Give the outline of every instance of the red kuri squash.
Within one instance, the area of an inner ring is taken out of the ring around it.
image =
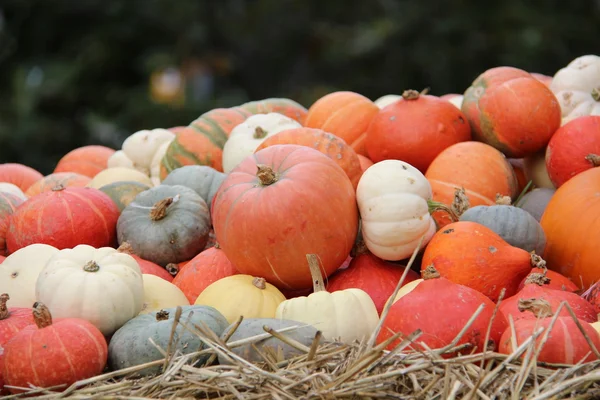
[[[5,182],[14,184],[24,192],[26,192],[31,185],[44,177],[40,172],[26,165],[15,163],[5,163],[0,165],[0,182]]]
[[[173,276],[169,273],[167,269],[160,266],[150,261],[145,260],[135,254],[131,246],[128,242],[124,242],[120,244],[117,250],[122,253],[127,254],[131,256],[137,261],[140,268],[142,274],[151,274],[159,277],[169,282],[173,282]]]
[[[25,193],[29,198],[40,193],[49,191],[56,187],[59,184],[65,187],[75,186],[78,187],[84,187],[91,181],[90,177],[78,173],[70,172],[58,172],[46,176],[39,180],[29,187],[29,188]]]
[[[63,172],[72,172],[87,176],[92,178],[107,167],[108,159],[115,153],[114,149],[98,145],[89,145],[74,149],[61,158],[54,170],[54,173]]]
[[[533,274],[540,273],[545,274],[549,281],[544,286],[551,289],[561,290],[565,290],[571,292],[575,292],[579,289],[577,285],[573,283],[570,279],[555,271],[542,268],[533,268],[527,277],[523,279],[519,285],[518,290],[520,291],[525,285],[525,280]]]

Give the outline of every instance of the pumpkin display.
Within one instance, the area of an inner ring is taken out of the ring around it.
[[[143,304],[140,311],[141,314],[149,313],[155,311],[166,308],[174,308],[178,306],[190,305],[189,301],[185,295],[178,287],[167,281],[153,274],[142,274],[143,281],[144,295]]]
[[[138,194],[146,190],[150,189],[150,186],[146,184],[134,181],[116,181],[100,187],[99,190],[108,195],[115,204],[121,213],[132,201],[133,201]]]
[[[439,153],[448,147],[456,143],[467,141],[471,139],[471,129],[464,114],[454,106],[436,96],[421,94],[414,90],[408,90],[403,93],[403,101],[396,102],[379,111],[372,119],[366,133],[365,145],[368,156],[375,163],[383,160],[394,159],[403,161],[413,166],[424,173]]]
[[[471,126],[473,138],[490,145],[504,153],[508,158],[522,158],[544,149],[551,137],[561,124],[561,108],[554,94],[548,87],[525,71],[512,67],[496,67],[487,70],[476,78],[471,85],[465,92],[461,110],[466,116]]]
[[[44,303],[56,318],[80,318],[89,321],[105,335],[111,334],[141,311],[144,300],[144,291],[142,275],[138,264],[131,256],[108,247],[96,248],[86,245],[78,245],[71,249],[63,249],[52,256],[40,272],[35,285],[36,299]],[[69,289],[63,286],[64,282],[69,282]]]
[[[123,181],[134,181],[150,187],[154,186],[151,180],[146,174],[135,169],[124,167],[111,167],[100,172],[94,176],[87,186],[98,189],[111,183]]]
[[[478,223],[469,221],[460,221],[445,226],[433,236],[423,255],[421,270],[422,274],[428,266],[433,266],[441,276],[455,283],[467,286],[477,290],[489,297],[493,301],[497,301],[502,290],[506,289],[505,298],[514,295],[522,279],[529,274],[536,259],[529,252],[509,244],[496,233],[487,227]]]
[[[150,261],[143,259],[135,254],[134,255],[133,249],[129,243],[125,241],[117,248],[117,251],[127,254],[134,258],[137,262],[139,267],[142,274],[151,274],[161,278],[169,282],[173,282],[173,276],[164,268]]]
[[[109,352],[108,365],[113,370],[118,370],[140,365],[165,358],[157,347],[186,355],[206,348],[201,336],[195,333],[193,326],[205,326],[219,336],[229,325],[226,319],[213,307],[192,305],[175,308],[170,308],[139,315],[125,323],[111,338],[108,348]],[[138,371],[136,375],[146,376],[161,372],[162,365],[155,365]],[[200,365],[207,361],[210,355],[199,356],[196,362]],[[177,318],[175,333],[178,339],[170,344],[173,327]],[[180,314],[176,313],[178,308],[182,308]],[[187,330],[181,324],[187,324]]]
[[[7,304],[11,297],[6,293],[0,294],[0,348],[2,348],[14,335],[25,327],[34,324],[32,309],[24,307],[8,307]]]
[[[302,125],[307,115],[307,110],[305,107],[293,100],[285,98],[267,98],[267,99],[251,101],[243,104],[238,107],[253,114],[258,114],[279,113],[297,121]]]
[[[26,196],[22,190],[17,186],[11,183],[5,182],[0,182],[0,193],[7,193],[15,196],[23,200],[27,200],[28,196]]]
[[[227,175],[218,171],[211,167],[203,165],[190,165],[178,168],[174,170],[166,176],[162,182],[163,185],[180,185],[188,187],[192,189],[206,201],[210,211],[212,204],[212,200],[217,191]]]
[[[77,148],[69,152],[60,159],[53,172],[55,173],[64,172],[72,172],[87,176],[92,178],[100,172],[108,167],[108,159],[115,153],[114,149],[105,146],[97,145],[89,145]]]
[[[308,111],[304,124],[307,128],[317,128],[335,135],[341,138],[355,150],[357,154],[367,155],[365,144],[367,130],[372,119],[379,111],[379,107],[372,101],[363,95],[349,91],[338,91],[325,95],[312,104]]]
[[[546,168],[550,179],[555,187],[559,187],[574,176],[588,169],[600,166],[600,106],[599,109],[599,115],[589,116],[582,116],[567,123],[560,127],[552,137],[547,147],[545,156]]]
[[[150,175],[151,164],[155,154],[164,143],[168,143],[174,139],[175,133],[169,130],[157,128],[149,130],[144,129],[136,132],[127,137],[122,144],[122,149],[115,152],[108,160],[108,168],[118,167],[131,168],[141,172],[149,177]]]
[[[550,178],[546,166],[545,156],[547,147],[546,148],[523,159],[523,164],[525,176],[527,181],[531,181],[536,188],[545,188],[554,189],[555,187]]]
[[[545,268],[536,267],[531,270],[528,276],[523,279],[519,285],[518,291],[521,291],[524,287],[528,278],[529,278],[534,274],[542,274],[545,276],[544,283],[544,287],[549,289],[564,290],[571,292],[575,292],[580,289],[568,278],[555,271],[549,270]]]
[[[169,148],[170,144],[173,140],[168,141],[160,145],[154,154],[150,164],[150,171],[149,175],[154,185],[154,186],[158,186],[162,180],[160,176],[161,164],[162,160],[166,154],[168,148]]]
[[[170,186],[160,185],[138,194],[133,201],[126,207],[118,218],[117,233],[119,243],[128,242],[131,246],[135,254],[144,259],[155,263],[163,267],[170,263],[176,263],[188,260],[192,258],[203,250],[207,242],[211,224],[209,211],[206,202],[192,189],[179,185]]]
[[[18,206],[24,202],[24,200],[17,196],[9,193],[0,192],[0,255],[7,256],[8,252],[6,244],[6,237],[10,220],[11,215],[15,212]]]
[[[464,188],[470,206],[487,205],[494,205],[496,201],[496,195],[509,196],[514,200],[518,194],[518,183],[513,168],[502,153],[491,146],[481,142],[469,141],[455,144],[447,148],[438,155],[430,165],[425,174],[431,186],[434,201],[450,206],[454,201],[456,189]],[[440,228],[453,221],[447,212],[438,211],[432,214]]]
[[[20,205],[12,215],[6,238],[7,248],[11,253],[28,245],[36,243],[42,243],[51,245],[59,249],[71,248],[79,244],[87,244],[95,247],[114,246],[116,242],[116,226],[119,212],[116,206],[108,196],[99,190],[86,187],[64,187],[60,185],[48,192],[44,192],[32,197]]]
[[[40,387],[51,387],[64,384],[63,390],[77,381],[93,377],[102,373],[108,358],[106,341],[102,334],[94,325],[83,319],[75,318],[54,319],[46,306],[40,302],[35,302],[33,306],[33,317],[35,324],[26,326],[13,336],[11,340],[4,345],[3,364],[2,374],[6,385],[13,386],[9,389],[13,394],[22,392],[21,388],[27,388],[30,384]]]
[[[25,193],[28,198],[40,193],[50,191],[54,188],[59,185],[66,187],[72,186],[83,187],[87,185],[91,181],[90,177],[76,173],[70,172],[60,172],[51,174],[44,177],[30,186]]]
[[[245,159],[226,178],[213,200],[213,224],[217,241],[233,265],[240,273],[264,278],[269,282],[282,289],[308,289],[313,283],[304,259],[306,254],[318,254],[323,264],[325,275],[329,276],[341,265],[352,249],[358,230],[358,214],[355,191],[345,172],[332,160],[317,150],[304,146],[287,144],[270,146]]]
[[[12,183],[24,192],[26,192],[31,185],[43,178],[42,174],[36,170],[28,166],[17,163],[4,163],[0,165],[0,182]]]
[[[233,128],[229,137],[223,148],[223,172],[228,173],[247,157],[252,155],[260,144],[266,139],[282,131],[302,127],[297,121],[277,113],[269,113],[267,114],[258,114],[247,118],[244,122]]]
[[[176,136],[167,149],[161,162],[160,173],[160,178],[164,179],[169,173],[178,168],[187,165],[207,165],[218,171],[223,172],[222,155],[222,150],[233,128],[243,122],[252,114],[238,107],[231,108],[217,108],[203,114],[191,123],[187,128],[177,132]]]
[[[555,189],[545,188],[536,188],[528,192],[514,205],[530,213],[539,223],[546,208],[548,203],[552,197],[555,192]]]
[[[384,95],[376,99],[374,102],[380,109],[382,109],[387,106],[396,102],[401,99],[402,99],[402,95],[391,94],[387,94],[389,95]]]
[[[590,115],[600,115],[600,56],[588,54],[578,57],[573,60],[566,66],[557,71],[552,79],[550,87],[560,104],[563,125],[579,117]]]

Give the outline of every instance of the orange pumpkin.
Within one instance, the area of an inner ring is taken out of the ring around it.
[[[358,154],[358,158],[363,172],[368,168],[374,164],[372,160],[365,156],[360,154]]]
[[[83,187],[87,185],[91,181],[90,177],[78,173],[70,172],[58,172],[46,176],[29,187],[29,188],[25,193],[29,198],[40,193],[49,191],[59,185],[66,187],[72,186]]]
[[[276,144],[296,144],[311,147],[321,152],[326,155],[338,164],[347,174],[355,189],[362,174],[360,162],[355,151],[340,138],[332,134],[326,132],[320,129],[308,128],[299,128],[286,130],[269,137],[259,145],[255,152]]]
[[[31,185],[44,177],[40,172],[28,166],[17,163],[5,163],[0,165],[0,182],[5,182],[14,184],[24,192],[26,192]]]
[[[470,141],[455,144],[442,151],[430,165],[425,175],[432,187],[433,199],[438,202],[448,205],[452,204],[456,188],[464,188],[471,207],[479,205],[495,205],[497,194],[514,198],[518,195],[518,183],[513,168],[502,153],[489,145],[479,142]],[[440,228],[452,221],[447,212],[436,211],[433,215]]]
[[[74,149],[62,157],[54,169],[54,173],[63,172],[72,172],[87,176],[92,178],[107,167],[108,159],[115,153],[114,149],[98,145],[89,145]]]
[[[19,205],[21,205],[24,201],[20,198],[10,193],[6,193],[0,192],[0,256],[5,256],[9,254],[6,245],[6,237],[11,217],[14,213]]]
[[[367,155],[365,147],[366,132],[370,123],[373,118],[379,111],[379,107],[372,101],[364,96],[354,92],[344,91],[341,91],[328,94],[317,100],[309,109],[304,123],[305,127],[318,128],[331,133],[341,138],[353,148],[358,154]]]
[[[524,163],[523,159],[507,159],[512,167],[516,177],[517,181],[517,192],[520,193],[524,190],[528,183],[525,173],[524,167]]]
[[[559,103],[550,88],[529,73],[520,69],[511,67],[497,67],[488,70],[479,76],[465,92],[462,106],[462,110],[471,125],[473,138],[488,144],[503,152],[507,157],[516,158],[522,158],[531,155],[544,148],[561,123],[561,111]]]
[[[554,77],[539,73],[531,72],[531,74],[534,78],[538,80],[548,87],[550,87],[550,85]]]

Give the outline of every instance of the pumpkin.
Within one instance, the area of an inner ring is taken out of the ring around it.
[[[596,116],[583,116],[569,122],[558,129],[551,139],[547,147],[545,156],[546,168],[550,179],[555,187],[559,187],[574,176],[588,169],[600,166],[600,115]]]
[[[151,187],[153,186],[151,179],[145,174],[135,169],[123,167],[111,167],[99,172],[86,186],[98,189],[111,183],[123,181],[134,181],[145,185]]]
[[[140,193],[135,198],[123,211],[118,219],[117,230],[119,244],[128,241],[136,255],[164,267],[168,264],[189,260],[202,251],[206,245],[211,224],[209,211],[206,202],[192,189],[178,185],[171,186],[161,185]]]
[[[339,91],[325,95],[312,104],[305,119],[304,126],[311,128],[317,128],[333,134],[341,138],[355,150],[357,154],[367,155],[365,144],[367,130],[372,119],[379,111],[379,107],[372,101],[363,95],[349,91]]]
[[[258,146],[267,138],[287,129],[292,129],[302,127],[297,121],[277,113],[270,113],[268,114],[259,114],[251,116],[232,130],[228,139],[223,148],[223,172],[228,173],[247,157],[253,154]]]
[[[108,247],[96,248],[86,245],[78,245],[71,249],[63,249],[52,256],[39,274],[35,287],[37,300],[44,302],[56,318],[79,318],[87,320],[96,326],[107,337],[140,312],[144,301],[144,292],[142,275],[138,264],[131,256]],[[68,281],[68,287],[63,286]]]
[[[514,158],[526,157],[544,149],[551,137],[561,124],[561,108],[555,96],[549,88],[526,71],[511,67],[496,67],[488,70],[476,78],[469,88],[465,92],[461,109],[466,116],[471,126],[473,138],[490,145],[504,153],[507,157]]]
[[[324,339],[329,340],[339,340],[344,343],[351,343],[358,340],[368,339],[375,329],[378,322],[378,312],[372,299],[365,291],[355,288],[351,288],[330,293],[326,291],[323,282],[323,271],[316,255],[310,253],[306,256],[313,279],[313,293],[305,297],[303,296],[285,300],[278,305],[276,312],[276,318],[284,320],[291,320],[305,323],[321,331]]]
[[[233,266],[225,254],[218,245],[205,250],[196,256],[185,265],[181,267],[173,280],[173,284],[177,286],[185,295],[190,303],[194,303],[202,291],[211,284],[223,278],[238,274],[237,270]]]
[[[387,307],[388,304],[391,300],[394,303],[402,297],[406,295],[416,288],[420,283],[424,281],[424,279],[420,278],[419,278],[405,284],[401,287],[394,298],[392,300],[391,296],[387,299],[385,304],[384,307]]]
[[[548,87],[550,87],[553,77],[544,74],[532,72],[529,73],[536,79],[543,83]]]
[[[438,155],[430,165],[425,174],[426,179],[430,182],[434,201],[448,205],[452,204],[455,197],[455,191],[463,187],[470,206],[485,205],[494,205],[497,193],[503,196],[509,196],[514,199],[518,194],[518,183],[513,168],[502,153],[485,143],[470,141],[455,144],[447,148]],[[440,228],[451,222],[451,217],[446,213],[438,211],[432,215]]]
[[[26,192],[31,185],[43,178],[42,174],[36,170],[28,166],[16,163],[5,163],[0,165],[0,182],[12,183],[24,192]]]
[[[449,102],[459,109],[460,110],[462,109],[462,105],[464,98],[463,94],[450,93],[440,96],[440,98]]]
[[[7,304],[11,297],[6,293],[0,294],[0,348],[2,348],[14,335],[25,327],[34,324],[34,321],[31,308],[19,307],[13,307],[9,308]],[[0,380],[2,375],[0,373]]]
[[[394,159],[403,161],[413,166],[424,173],[439,153],[448,147],[456,143],[467,141],[471,139],[471,129],[464,114],[454,106],[436,96],[419,94],[416,90],[408,90],[403,93],[403,100],[397,102],[384,108],[373,117],[367,130],[365,144],[367,153],[370,159],[376,163],[388,159]]]
[[[516,177],[517,181],[517,187],[518,185],[517,192],[522,194],[528,186],[528,181],[525,175],[524,166],[524,159],[508,159],[508,160],[512,167]]]
[[[218,171],[211,167],[203,165],[189,165],[174,170],[166,176],[162,182],[163,185],[180,185],[188,187],[192,189],[205,200],[210,210],[213,198],[218,189],[226,177],[226,174]]]
[[[524,172],[527,181],[532,181],[533,185],[538,188],[545,188],[554,189],[555,187],[550,179],[546,166],[545,156],[546,152],[546,147],[544,149],[523,159]]]
[[[575,292],[579,290],[579,289],[571,280],[566,277],[555,271],[549,270],[545,268],[533,268],[527,277],[524,278],[519,285],[518,292],[519,292],[523,289],[525,285],[527,280],[534,274],[541,274],[545,275],[544,283],[543,284],[544,288],[559,290],[563,290],[571,292]]]
[[[167,142],[166,142],[159,146],[152,159],[150,165],[150,172],[149,174],[154,186],[158,186],[161,182],[160,172],[162,159],[164,158],[172,140]]]
[[[304,146],[287,144],[270,146],[245,159],[229,175],[222,184],[213,200],[213,224],[217,241],[235,268],[242,274],[262,277],[279,288],[297,290],[310,288],[312,282],[308,268],[303,260],[306,254],[317,253],[321,259],[327,276],[331,275],[347,257],[354,244],[358,229],[358,215],[355,192],[345,172],[332,160],[317,150]]]
[[[394,103],[403,98],[402,97],[401,95],[391,94],[387,94],[389,95],[384,95],[376,99],[374,102],[380,109],[382,109],[389,105]]]
[[[594,55],[584,55],[574,59],[565,67],[557,71],[552,80],[550,87],[559,101],[562,112],[562,123],[565,124],[581,116],[594,115],[600,115],[600,56]]]
[[[508,325],[506,318],[502,314],[495,314],[495,304],[488,298],[478,291],[467,286],[463,286],[443,277],[431,266],[422,271],[423,281],[406,294],[395,301],[389,310],[376,341],[379,344],[389,339],[396,333],[402,333],[404,338],[419,329],[424,333],[410,346],[416,350],[421,351],[425,349],[424,345],[432,349],[438,349],[443,348],[451,343],[475,313],[480,306],[484,306],[462,337],[458,341],[455,345],[468,345],[466,352],[481,352],[488,348],[496,349],[502,334]],[[387,349],[393,350],[403,338],[399,338],[388,345]],[[488,343],[484,342],[489,328],[489,334]],[[445,354],[446,358],[453,354]]]
[[[267,137],[256,149],[255,152],[276,144],[293,144],[311,147],[321,152],[326,155],[338,164],[346,173],[355,189],[362,174],[361,164],[355,151],[340,138],[334,135],[319,129],[301,127],[299,128],[282,131],[272,136]]]
[[[252,114],[238,107],[231,108],[217,108],[203,114],[191,123],[189,127],[177,133],[175,139],[171,142],[161,163],[160,178],[164,179],[168,174],[177,168],[187,165],[207,165],[218,171],[223,172],[222,155],[222,150],[233,128],[243,122]]]
[[[118,247],[117,251],[129,255],[135,259],[139,266],[142,274],[151,274],[161,278],[169,282],[173,282],[173,276],[164,268],[152,262],[143,259],[135,254],[134,255],[133,249],[129,243],[125,241]]]
[[[138,194],[146,190],[150,189],[150,186],[146,184],[134,181],[116,181],[100,187],[99,190],[108,195],[115,204],[121,213],[134,199]]]
[[[8,389],[13,393],[19,393],[30,385],[41,387],[51,387],[63,384],[63,390],[77,381],[93,377],[101,374],[107,362],[107,343],[101,332],[93,325],[84,319],[74,318],[54,319],[45,304],[36,301],[33,306],[33,317],[36,325],[28,325],[16,334],[4,347],[2,374],[6,385],[15,386]]]
[[[72,172],[87,176],[92,178],[100,172],[108,167],[108,159],[115,153],[114,149],[98,145],[90,145],[86,146],[80,147],[69,152],[60,159],[53,172],[55,173],[64,172]]]
[[[357,155],[360,163],[361,169],[363,172],[375,163],[367,157],[359,154]]]
[[[554,194],[556,189],[542,188],[536,188],[531,191],[526,193],[515,205],[520,208],[521,208],[529,213],[539,222],[541,221],[541,218],[546,208],[548,203]]]
[[[0,182],[0,193],[7,193],[15,196],[23,200],[27,200],[28,196],[26,196],[22,190],[17,186],[11,183],[5,182]]]
[[[139,315],[129,321],[118,330],[110,339],[108,365],[113,370],[118,370],[140,365],[165,358],[157,347],[165,350],[169,349],[173,353],[187,354],[199,351],[206,347],[201,336],[194,331],[194,326],[205,326],[219,336],[228,325],[227,321],[216,309],[206,306],[184,306],[175,308],[170,308]],[[160,373],[162,365],[155,365],[138,371],[134,374],[144,376]],[[200,366],[211,356],[207,354],[197,358],[197,362]],[[175,332],[176,341],[171,340],[173,327],[176,323]],[[184,328],[181,324],[186,324],[188,329]],[[181,312],[176,311],[180,308]]]
[[[533,265],[537,259],[527,251],[509,244],[493,231],[485,226],[475,222],[467,221],[460,221],[445,226],[434,235],[425,250],[422,261],[421,273],[431,264],[439,272],[441,276],[455,283],[467,286],[479,291],[487,296],[493,301],[497,301],[502,290],[506,289],[505,298],[514,295],[520,282],[530,272]]]
[[[591,287],[581,294],[581,297],[594,307],[595,312],[600,315],[600,285],[597,281],[596,283],[590,286]]]
[[[60,172],[51,174],[44,177],[40,180],[31,185],[25,193],[28,198],[40,193],[50,191],[54,188],[59,185],[66,187],[74,186],[77,187],[84,187],[91,181],[90,177],[76,173],[70,172]]]
[[[190,305],[190,303],[183,292],[178,287],[167,281],[155,275],[149,274],[142,274],[143,281],[144,295],[143,304],[140,313],[145,314],[165,308],[174,308],[178,306]]]
[[[6,245],[6,237],[9,225],[11,215],[15,212],[18,206],[24,202],[24,200],[12,194],[0,192],[0,255],[4,256],[8,255],[8,251]]]
[[[173,140],[176,134],[169,130],[157,128],[157,129],[137,131],[126,138],[122,145],[122,149],[115,152],[108,160],[108,168],[119,167],[132,168],[137,170],[150,177],[150,172],[151,164],[155,154],[162,145]]]
[[[119,212],[116,206],[108,196],[97,189],[84,187],[64,187],[59,185],[50,191],[42,193],[31,198],[19,206],[12,216],[6,238],[7,247],[11,253],[33,243],[42,243],[51,245],[59,249],[71,248],[79,244],[87,244],[95,247],[114,246],[116,242],[116,226]]]
[[[307,109],[300,104],[290,99],[284,98],[268,98],[263,100],[251,101],[243,104],[238,107],[253,114],[258,114],[279,113],[297,121],[302,125],[307,115]]]
[[[0,293],[7,293],[11,299],[11,304],[15,307],[30,307],[36,301],[35,292],[35,285],[40,272],[45,266],[48,260],[60,250],[49,245],[36,243],[25,247],[16,251],[7,257],[0,265]]]

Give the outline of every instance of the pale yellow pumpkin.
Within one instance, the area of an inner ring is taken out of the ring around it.
[[[547,188],[554,189],[555,187],[549,177],[546,166],[545,155],[545,148],[541,151],[523,159],[523,165],[526,181],[531,181],[534,186],[538,188]]]
[[[162,144],[155,153],[150,166],[150,177],[155,186],[157,186],[161,183],[160,174],[161,162],[167,151],[172,141],[172,140]]]
[[[389,94],[382,96],[375,100],[374,103],[381,109],[402,99],[401,95],[392,94]]]
[[[417,287],[423,280],[424,279],[417,279],[415,280],[403,285],[399,290],[395,297],[392,304],[399,300],[401,298],[409,293]],[[388,305],[391,299],[391,297],[390,297],[385,304],[384,309]]]
[[[135,169],[123,167],[111,167],[113,168],[108,168],[98,173],[86,186],[98,189],[111,183],[122,181],[133,181],[144,184],[151,187],[154,186],[152,181],[149,176]]]
[[[600,334],[600,321],[596,321],[598,322],[591,323],[592,327]]]
[[[144,296],[144,302],[140,314],[144,314],[161,309],[174,308],[178,306],[185,306],[190,305],[189,301],[183,292],[175,285],[155,275],[149,274],[143,274]]]

